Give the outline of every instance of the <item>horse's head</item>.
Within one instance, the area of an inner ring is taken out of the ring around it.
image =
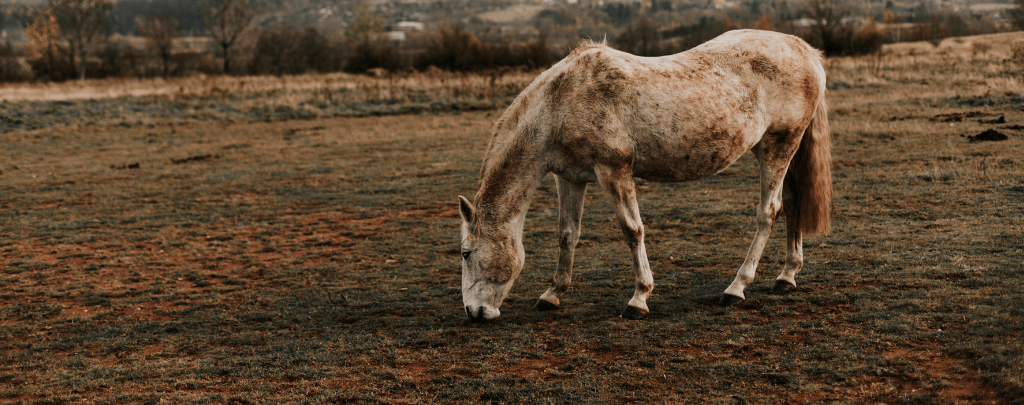
[[[525,255],[520,236],[516,237],[515,232],[503,226],[486,226],[480,223],[476,209],[466,198],[459,196],[462,221],[461,239],[462,267],[462,290],[464,307],[469,318],[476,322],[492,320],[500,315],[499,308],[523,267]]]

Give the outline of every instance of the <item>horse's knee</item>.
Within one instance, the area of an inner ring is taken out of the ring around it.
[[[563,230],[560,234],[559,239],[559,248],[566,249],[574,247],[577,242],[579,237],[579,233],[574,231],[567,231]]]
[[[782,211],[781,206],[777,205],[770,205],[765,207],[765,209],[757,214],[756,220],[759,227],[773,227]]]
[[[621,228],[623,233],[631,247],[638,244],[643,240],[644,236],[644,228],[642,224],[623,224]]]

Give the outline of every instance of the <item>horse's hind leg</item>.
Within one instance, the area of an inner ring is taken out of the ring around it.
[[[644,229],[636,200],[635,184],[630,168],[612,168],[600,166],[595,169],[599,181],[611,200],[619,223],[627,244],[631,251],[635,273],[635,289],[634,293],[621,317],[628,319],[640,319],[650,312],[646,302],[654,287],[653,277],[644,246]]]
[[[783,188],[783,209],[786,219],[787,240],[786,245],[786,260],[785,265],[781,273],[777,278],[773,288],[773,292],[778,293],[785,293],[795,288],[796,284],[795,279],[796,274],[801,270],[803,263],[802,240],[802,234],[799,228],[795,197],[792,191],[792,177],[787,176]]]
[[[782,200],[783,182],[790,159],[796,151],[795,145],[790,153],[784,150],[775,150],[765,151],[766,147],[774,149],[785,149],[784,145],[778,143],[780,137],[770,139],[772,146],[766,146],[766,139],[752,149],[758,160],[760,168],[760,199],[757,209],[756,223],[757,227],[754,239],[747,253],[745,260],[739,269],[736,278],[724,292],[720,302],[723,305],[731,305],[745,299],[744,290],[754,279],[757,266],[772,228],[782,207]]]
[[[581,221],[583,210],[585,193],[587,184],[584,182],[574,183],[555,175],[559,201],[559,258],[554,276],[551,285],[547,291],[541,295],[535,306],[535,310],[550,310],[557,309],[561,303],[559,297],[569,288],[571,282],[574,251],[580,235]]]

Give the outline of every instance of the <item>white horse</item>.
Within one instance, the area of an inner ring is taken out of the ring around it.
[[[670,182],[695,180],[720,172],[751,149],[760,166],[760,201],[757,207],[755,236],[735,279],[721,298],[726,306],[744,299],[744,288],[752,281],[769,234],[781,210],[785,212],[787,227],[787,261],[773,288],[780,292],[796,287],[795,277],[803,264],[802,235],[828,232],[832,201],[831,142],[825,99],[825,75],[819,52],[797,37],[766,31],[742,30],[729,32],[687,52],[658,58],[639,57],[593,43],[582,46],[534,80],[514,101],[495,124],[479,178],[479,189],[472,203],[460,195],[463,304],[469,317],[476,322],[499,317],[499,308],[524,264],[522,232],[529,203],[541,179],[549,172],[555,173],[559,202],[559,259],[550,288],[538,299],[536,310],[558,309],[560,297],[570,286],[574,250],[579,237],[586,183],[597,182],[611,200],[635,267],[635,291],[621,317],[638,319],[650,312],[646,302],[655,284],[644,247],[644,231],[637,203],[634,178]]]

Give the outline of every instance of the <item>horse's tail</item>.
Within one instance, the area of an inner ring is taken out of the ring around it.
[[[830,226],[832,206],[831,135],[828,120],[828,109],[823,96],[819,101],[811,122],[802,138],[801,144],[793,159],[787,176],[793,192],[798,229],[805,235],[812,235],[829,232]]]

